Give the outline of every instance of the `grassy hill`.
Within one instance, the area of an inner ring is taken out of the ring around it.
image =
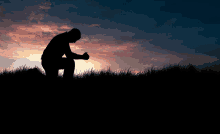
[[[22,88],[45,88],[49,83],[55,87],[63,86],[66,85],[66,89],[70,85],[78,86],[82,88],[106,89],[106,88],[119,89],[124,90],[132,88],[145,89],[151,86],[155,86],[155,88],[162,89],[166,87],[170,89],[179,87],[188,89],[191,88],[204,88],[204,86],[210,87],[214,87],[217,83],[220,77],[220,72],[215,71],[211,70],[199,70],[194,66],[190,64],[187,66],[182,66],[184,67],[178,65],[172,66],[167,67],[160,70],[154,70],[152,69],[147,71],[141,72],[138,74],[132,74],[130,70],[125,71],[121,71],[118,73],[113,72],[109,69],[105,71],[95,72],[92,69],[91,71],[78,76],[74,75],[74,81],[65,81],[62,76],[58,76],[55,80],[52,81],[45,76],[40,69],[36,67],[34,68],[28,68],[24,67],[13,71],[9,71],[4,70],[0,75],[0,80],[5,83],[9,83],[8,85],[17,87],[22,84]],[[17,83],[15,84],[9,84],[11,83]]]
[[[218,83],[220,79],[220,73],[210,70],[198,71],[194,66],[190,65],[183,67],[178,66],[172,66],[159,70],[153,70],[135,75],[130,73],[129,71],[117,74],[110,71],[110,69],[106,71],[86,73],[80,77],[75,76],[73,81],[64,81],[60,75],[56,80],[50,81],[38,68],[28,69],[27,68],[19,69],[14,72],[8,72],[6,71],[0,74],[0,81],[1,85],[0,92],[2,103],[3,115],[14,118],[27,116],[33,118],[38,118],[51,115],[55,112],[59,113],[61,112],[68,116],[73,115],[75,117],[83,118],[83,121],[87,119],[93,121],[98,119],[115,122],[121,121],[130,123],[132,122],[138,126],[143,125],[143,121],[147,121],[155,127],[158,122],[165,128],[172,127],[180,130],[185,129],[185,125],[195,128],[195,125],[200,126],[205,124],[205,128],[209,125],[213,127],[217,124],[214,123],[218,113],[219,91]],[[173,122],[171,127],[169,122]],[[57,116],[54,114],[53,118]]]

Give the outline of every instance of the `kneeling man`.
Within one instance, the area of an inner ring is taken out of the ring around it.
[[[78,29],[74,28],[71,31],[59,34],[54,37],[47,46],[44,51],[41,58],[41,63],[45,71],[47,77],[51,78],[55,78],[59,75],[58,74],[59,69],[64,69],[64,73],[63,78],[65,79],[72,80],[73,78],[74,71],[75,67],[75,63],[73,59],[81,59],[88,60],[89,58],[89,56],[86,51],[83,55],[79,55],[75,53],[71,52],[71,50],[69,44],[70,43],[74,43],[81,38],[81,33]],[[65,54],[67,58],[63,58],[61,57]]]

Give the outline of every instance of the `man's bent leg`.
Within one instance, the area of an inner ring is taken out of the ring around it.
[[[61,67],[60,65],[59,69],[64,69],[63,79],[64,78],[66,80],[73,80],[73,76],[75,68],[75,63],[73,59],[63,58],[61,60],[61,65],[60,63]]]
[[[43,60],[42,65],[45,71],[46,75],[47,78],[52,79],[56,79],[56,78],[58,75],[58,69],[55,65],[48,61],[44,61]]]
[[[66,80],[73,80],[74,69],[66,68],[65,70],[64,68],[64,73],[63,78]]]

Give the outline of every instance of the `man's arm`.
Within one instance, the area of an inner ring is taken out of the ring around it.
[[[73,59],[84,59],[84,56],[83,55],[79,55],[75,53],[72,52],[72,55]]]
[[[67,58],[76,59],[84,59],[84,56],[83,55],[79,55],[75,53],[72,52],[69,45],[68,44],[68,48],[67,46],[65,50],[65,56],[66,54]]]

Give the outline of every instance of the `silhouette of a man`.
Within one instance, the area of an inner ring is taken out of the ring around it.
[[[75,53],[71,52],[71,50],[69,44],[70,43],[74,43],[81,38],[81,33],[78,29],[74,28],[71,31],[59,34],[60,35],[57,35],[53,38],[45,49],[42,55],[41,59],[41,63],[45,71],[47,77],[48,77],[51,79],[57,78],[59,69],[64,69],[63,79],[72,80],[73,78],[74,71],[75,67],[75,63],[73,59],[81,59],[88,60],[89,58],[89,56],[86,51],[83,55],[79,55]],[[61,57],[65,54],[67,58],[63,58]]]

